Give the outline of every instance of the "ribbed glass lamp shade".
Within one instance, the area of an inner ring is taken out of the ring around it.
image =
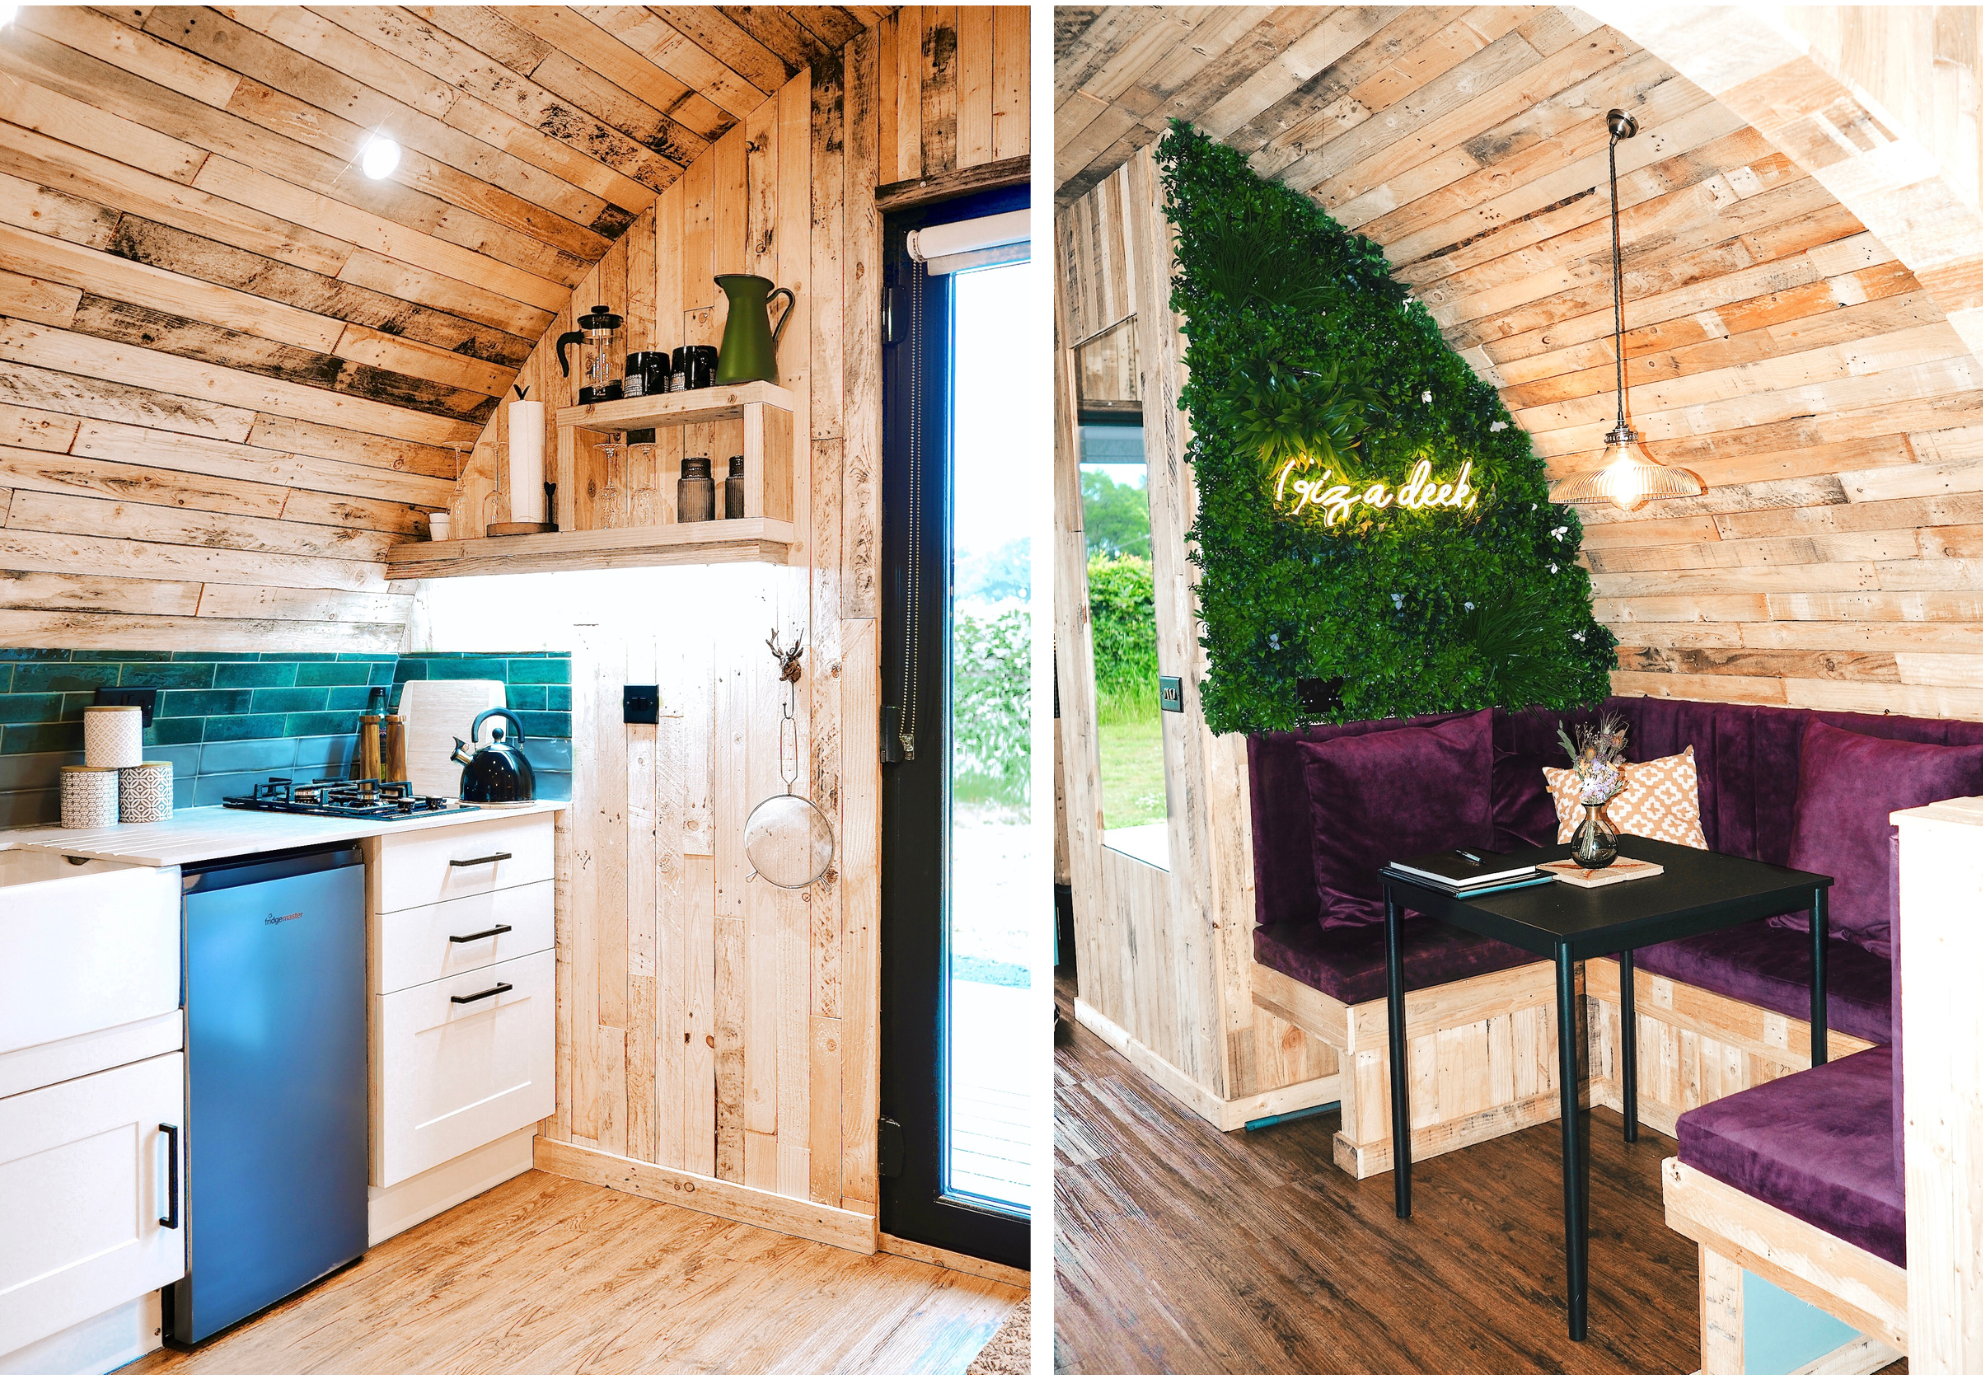
[[[1555,486],[1549,499],[1556,504],[1592,504],[1609,502],[1625,512],[1640,510],[1651,500],[1704,494],[1705,485],[1700,477],[1689,470],[1665,466],[1648,456],[1639,446],[1635,432],[1626,427],[1610,431],[1602,467],[1564,479]]]

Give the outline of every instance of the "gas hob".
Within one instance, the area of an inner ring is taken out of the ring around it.
[[[402,781],[320,779],[300,783],[285,777],[272,777],[265,783],[254,785],[251,795],[223,798],[223,805],[229,808],[372,821],[408,820],[479,808],[452,798],[415,795],[409,783]]]

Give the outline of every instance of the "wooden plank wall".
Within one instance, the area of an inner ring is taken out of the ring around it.
[[[1164,872],[1104,849],[1091,642],[1086,621],[1085,565],[1073,399],[1062,395],[1057,433],[1056,608],[1071,873],[1073,877],[1081,1011],[1104,1018],[1128,1042],[1128,1055],[1196,1109],[1228,1126],[1262,1113],[1232,1106],[1336,1074],[1334,1052],[1285,1021],[1253,1006],[1250,983],[1253,889],[1243,740],[1214,737],[1203,726],[1197,695],[1207,669],[1196,629],[1184,537],[1193,517],[1195,490],[1188,465],[1189,421],[1176,407],[1184,344],[1168,304],[1170,237],[1151,158],[1146,151],[1056,214],[1058,324],[1066,341],[1056,382],[1085,401],[1141,399],[1149,480],[1160,669],[1185,679],[1185,712],[1163,717],[1169,820],[1169,870]]]
[[[875,187],[908,178],[938,176],[1027,153],[1027,11],[927,7],[892,14],[789,82],[690,166],[563,308],[604,302],[628,313],[631,348],[719,340],[726,312],[714,273],[753,271],[794,289],[797,314],[779,346],[780,377],[801,416],[795,566],[663,569],[665,594],[593,608],[574,657],[574,801],[567,889],[560,903],[558,1113],[541,1128],[548,1139],[658,1167],[598,1166],[603,1178],[717,1179],[782,1196],[793,1208],[752,1217],[845,1243],[844,1226],[818,1210],[877,1214],[879,696],[877,639],[880,424],[879,223]],[[775,629],[786,646],[803,632],[807,648],[797,707],[799,788],[832,816],[840,848],[833,879],[796,894],[751,881],[740,844],[753,805],[780,791],[778,733],[783,697],[764,638]],[[635,454],[616,519],[668,518],[681,453],[732,453],[720,426]],[[457,505],[471,514],[493,494],[501,421],[484,434]],[[657,727],[621,724],[621,686],[659,681],[666,715]],[[543,342],[523,372],[554,406],[569,388]]]
[[[400,646],[411,587],[385,584],[380,556],[450,501],[459,463],[449,444],[473,442],[536,340],[611,246],[700,155],[814,57],[833,53],[885,10],[592,7],[27,7],[0,43],[0,642],[152,648],[383,650]],[[352,165],[371,130],[388,129],[403,146],[398,171],[373,182]]]
[[[1420,8],[1398,11],[1304,10],[1302,34],[1259,21],[1176,86],[1176,48],[1157,44],[1143,12],[1103,10],[1090,26],[1102,58],[1074,36],[1056,78],[1071,118],[1091,104],[1182,112],[1385,247],[1397,275],[1430,306],[1451,344],[1496,386],[1556,477],[1594,465],[1614,409],[1603,110],[1616,104],[1636,113],[1643,132],[1619,148],[1632,417],[1657,457],[1699,471],[1710,492],[1630,514],[1583,508],[1598,614],[1621,638],[1616,691],[1861,711],[1983,718],[1983,609],[1974,568],[1983,522],[1983,368],[1922,283],[1822,183],[1664,59],[1575,10]],[[1154,116],[1130,118],[1108,147],[1154,134]],[[1072,191],[1111,155],[1099,149],[1070,174]]]

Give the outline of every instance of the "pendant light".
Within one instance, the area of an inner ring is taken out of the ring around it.
[[[1551,501],[1560,504],[1593,504],[1607,501],[1624,511],[1636,511],[1655,499],[1702,495],[1706,488],[1701,478],[1690,470],[1665,466],[1641,449],[1638,435],[1626,422],[1622,309],[1622,257],[1620,245],[1616,163],[1617,143],[1638,133],[1638,121],[1617,108],[1608,112],[1610,172],[1614,329],[1618,408],[1616,428],[1607,434],[1602,467],[1564,479],[1552,490]]]

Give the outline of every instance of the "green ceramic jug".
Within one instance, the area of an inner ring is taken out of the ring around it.
[[[755,275],[727,274],[713,278],[728,296],[728,313],[713,384],[720,386],[759,380],[777,382],[775,350],[779,339],[792,314],[795,298],[788,288],[775,288],[772,281]],[[775,330],[770,326],[769,311],[771,299],[783,295],[788,303]]]

